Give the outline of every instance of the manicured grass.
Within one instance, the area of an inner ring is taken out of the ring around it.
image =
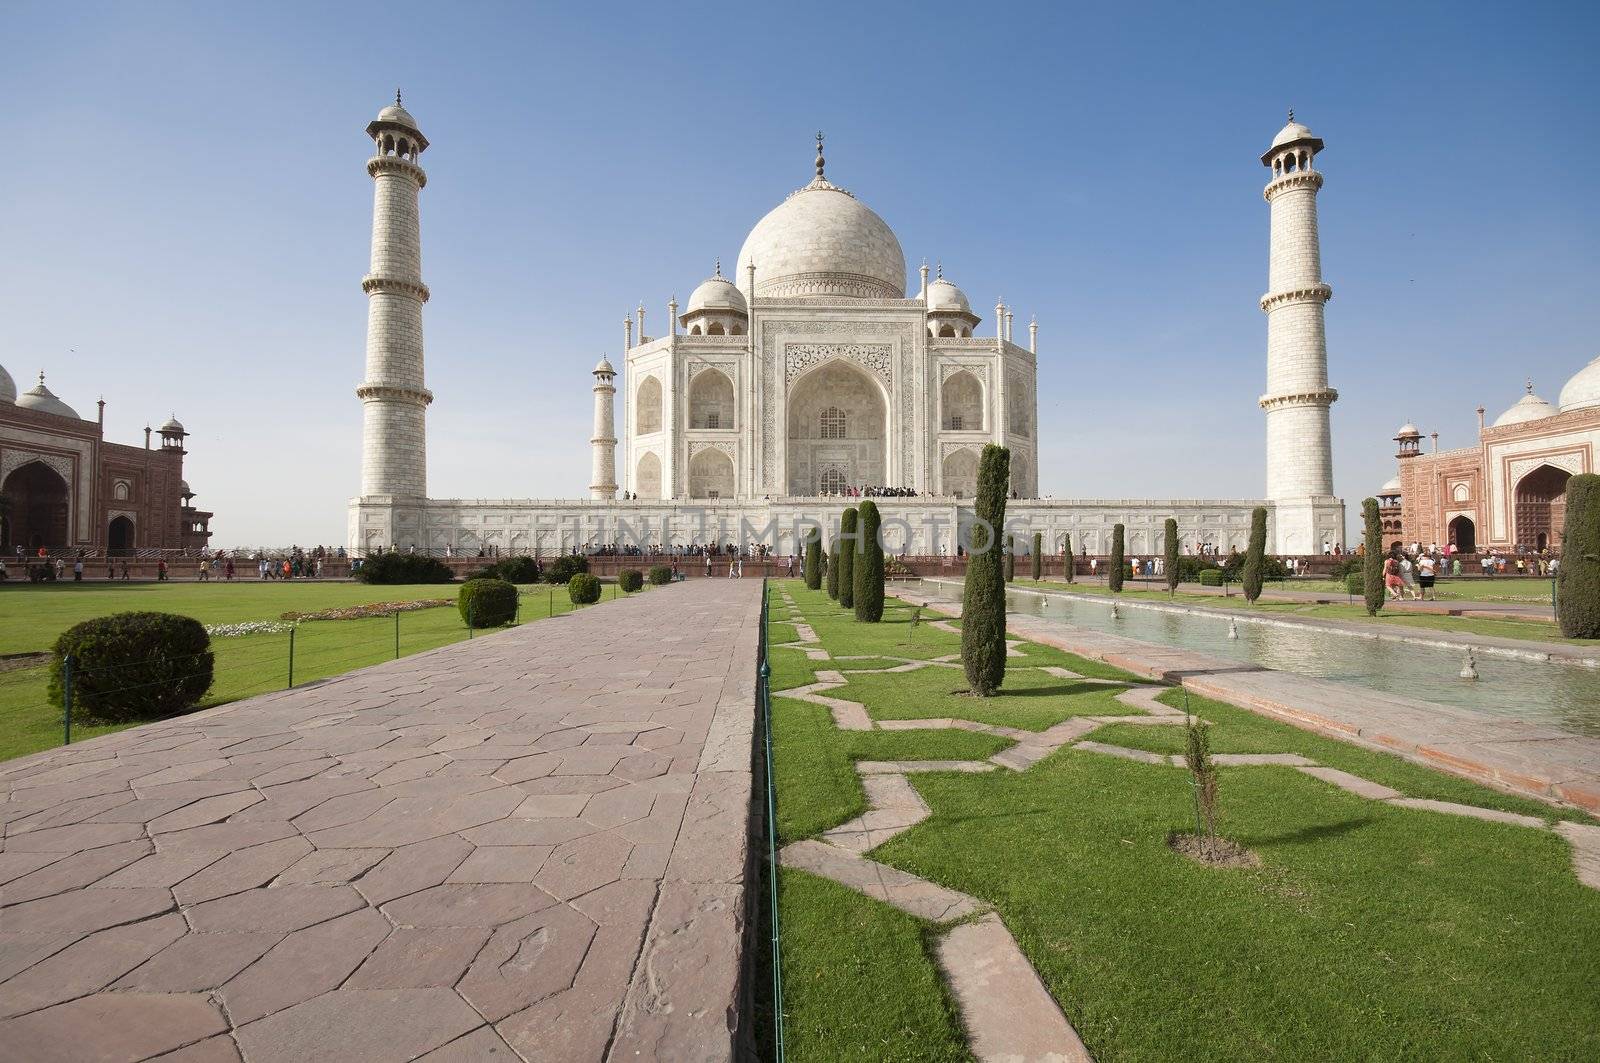
[[[58,624],[61,629],[88,617],[62,614],[94,602],[105,603],[111,613],[131,608],[176,612],[212,623],[274,618],[284,611],[310,611],[350,604],[454,597],[459,585],[387,587],[319,583],[215,586],[165,583],[116,587],[116,592],[136,591],[132,599],[113,593],[90,595],[80,589],[94,585],[35,587],[0,594],[6,625],[16,625],[15,612],[32,610],[40,627]],[[303,622],[295,632],[294,680],[297,685],[395,658],[395,619],[385,618]],[[201,708],[284,688],[288,684],[289,636],[285,633],[212,638],[212,649],[216,659],[213,685]],[[46,699],[47,668],[32,667],[0,673],[0,761],[62,744],[62,713]],[[464,640],[468,633],[454,605],[399,614],[399,655],[403,656]],[[533,585],[524,589],[520,612],[523,621],[549,616],[552,602],[557,616],[573,608],[564,589]],[[74,721],[74,742],[123,728],[82,725]],[[339,593],[354,589],[368,592],[365,598],[348,599]],[[231,600],[241,612],[220,612]],[[208,600],[215,589],[229,596],[225,599]],[[257,599],[243,592],[266,592]]]
[[[1124,589],[1121,597],[1177,603],[1227,611],[1269,613],[1291,617],[1306,617],[1504,638],[1600,646],[1600,640],[1563,639],[1554,623],[1542,620],[1488,619],[1427,614],[1403,614],[1381,611],[1377,617],[1368,617],[1360,604],[1326,604],[1261,600],[1252,606],[1239,595],[1228,597],[1182,592],[1170,597],[1165,591]],[[1013,586],[1040,590],[1105,596],[1110,593],[1103,584],[1077,583],[1069,585],[1057,580],[1041,581],[1017,580]]]
[[[954,1008],[932,963],[923,922],[828,880],[785,868],[779,875],[780,907],[784,919],[782,965],[787,1018],[786,1045],[791,1060],[933,1063],[970,1060]]]
[[[1166,847],[1168,832],[1194,829],[1192,790],[1183,768],[1140,764],[1068,747],[1025,771],[910,775],[933,816],[869,855],[994,905],[1097,1059],[1584,1059],[1600,1057],[1600,957],[1600,893],[1577,882],[1567,843],[1556,834],[1363,800],[1285,766],[1221,768],[1221,833],[1258,853],[1260,868],[1223,870],[1199,866]],[[834,1035],[826,1040],[790,1039],[795,1059],[895,1058],[906,995],[937,972],[924,946],[918,963],[908,916],[845,890],[789,890],[798,873],[783,872],[785,977],[804,980],[799,991],[786,987],[790,1028]],[[840,733],[824,707],[779,697],[773,727],[779,825],[786,840],[815,834],[860,813],[863,807],[853,763],[871,741],[893,739],[896,759],[956,759],[986,754],[947,746],[982,736],[956,731]],[[1415,795],[1558,818],[1586,819],[1206,700],[1191,698],[1190,707],[1210,722],[1217,752],[1295,752]],[[1039,693],[982,704],[937,693],[962,686],[956,670],[935,668],[900,674],[854,674],[829,696],[864,702],[874,716],[954,717],[1033,726],[1041,703],[1053,714],[1105,713],[1106,688],[1047,677],[1011,658],[1006,689],[1043,688]],[[814,596],[785,584],[833,654],[882,653],[880,631],[826,619]],[[1107,725],[1089,736],[1107,743],[1176,752],[1182,727]],[[773,659],[806,674],[838,667],[785,649]]]
[[[1441,601],[1475,601],[1549,605],[1551,601],[1551,577],[1507,577],[1443,578],[1436,583],[1434,591]],[[1344,582],[1316,579],[1290,580],[1286,584],[1268,583],[1267,591],[1280,589],[1342,595],[1346,593]]]

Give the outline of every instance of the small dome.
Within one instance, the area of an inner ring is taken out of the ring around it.
[[[81,419],[75,411],[51,392],[45,385],[44,372],[40,371],[38,384],[16,398],[15,403],[18,407],[69,418]]]
[[[971,313],[970,303],[966,295],[956,286],[941,276],[929,283],[926,293],[926,303],[929,311],[949,311]]]
[[[1271,148],[1278,148],[1297,141],[1315,139],[1309,128],[1302,124],[1294,121],[1289,121],[1277,134],[1272,141]]]
[[[717,311],[747,314],[747,303],[743,294],[734,283],[720,275],[720,262],[715,275],[699,284],[690,295],[684,315],[705,311]]]
[[[1377,493],[1382,496],[1400,495],[1402,489],[1399,477],[1393,477],[1382,486]]]
[[[0,365],[0,403],[14,403],[17,398],[17,392],[14,380],[4,368]]]
[[[1515,404],[1495,419],[1491,427],[1501,427],[1534,421],[1555,415],[1559,411],[1545,400],[1530,391]]]
[[[595,374],[614,374],[615,370],[607,358],[603,356],[592,371]]]
[[[161,425],[159,431],[164,434],[169,433],[183,434],[186,431],[183,425],[178,421],[174,415]]]
[[[377,121],[382,122],[392,122],[403,125],[411,129],[420,131],[415,119],[398,102],[384,107],[378,114]]]
[[[186,480],[180,480],[180,495],[184,497],[191,497],[195,494],[191,489]]]
[[[1396,435],[1396,438],[1407,437],[1413,437],[1420,438],[1421,434],[1419,428],[1412,423],[1408,422],[1400,428]]]
[[[1561,391],[1559,398],[1560,412],[1600,407],[1600,357],[1597,357],[1566,382]],[[4,385],[4,380],[0,378],[0,386]]]

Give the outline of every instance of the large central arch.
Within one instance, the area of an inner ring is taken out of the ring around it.
[[[1515,546],[1538,550],[1559,548],[1565,517],[1565,493],[1571,473],[1546,463],[1531,471],[1518,482],[1515,494]]]
[[[9,552],[19,545],[31,553],[41,547],[58,548],[67,546],[70,538],[70,487],[60,475],[41,461],[31,461],[14,470],[0,486],[0,495],[4,498],[6,515],[5,528],[6,540],[0,547]]]
[[[824,475],[833,483],[841,476],[848,485],[889,486],[887,453],[888,406],[882,387],[865,372],[846,361],[834,359],[808,372],[792,386],[788,396],[786,445],[788,494],[805,497],[821,494]]]

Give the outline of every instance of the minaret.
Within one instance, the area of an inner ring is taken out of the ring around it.
[[[433,396],[425,387],[422,308],[430,294],[420,275],[419,193],[427,178],[416,160],[429,144],[401,103],[398,90],[394,104],[384,107],[366,129],[377,150],[366,166],[375,183],[371,268],[361,285],[369,297],[365,382],[356,390],[364,405],[362,496],[426,498],[425,411]]]
[[[1322,280],[1317,215],[1317,194],[1324,182],[1313,161],[1325,143],[1292,117],[1260,158],[1273,174],[1263,194],[1270,207],[1271,228],[1268,290],[1259,303],[1268,318],[1267,391],[1258,401],[1267,418],[1267,499],[1275,503],[1276,553],[1313,553],[1331,529],[1318,516],[1317,505],[1333,502],[1331,440],[1329,410],[1338,393],[1328,385],[1324,308],[1332,289]]]
[[[615,371],[607,359],[603,357],[593,370],[595,381],[593,388],[594,400],[593,434],[591,438],[592,453],[591,500],[612,500],[618,487],[615,476],[615,452],[617,440],[615,434],[614,419]]]

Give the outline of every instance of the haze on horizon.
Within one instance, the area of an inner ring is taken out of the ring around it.
[[[1472,444],[1479,404],[1493,417],[1518,399],[1526,376],[1547,399],[1595,354],[1593,292],[1597,271],[1595,9],[1567,4],[1344,5],[1326,10],[1156,4],[1132,18],[1056,5],[809,6],[795,11],[621,6],[600,17],[573,6],[291,5],[244,11],[199,5],[13,5],[0,77],[8,193],[0,203],[0,362],[24,388],[44,369],[51,389],[83,413],[105,396],[108,439],[131,444],[174,411],[193,433],[185,470],[222,546],[343,541],[346,503],[357,484],[371,194],[364,126],[399,86],[430,142],[421,204],[429,387],[430,490],[436,497],[586,497],[592,365],[620,353],[622,316],[643,301],[653,331],[721,257],[727,265],[758,218],[810,177],[814,130],[828,132],[828,174],[886,218],[914,267],[924,256],[969,293],[989,335],[995,298],[1040,321],[1040,491],[1058,497],[1259,497],[1263,489],[1265,317],[1267,215],[1259,157],[1290,107],[1327,143],[1319,205],[1327,307],[1336,486],[1351,511],[1394,471],[1392,434],[1403,420],[1440,432],[1441,448]]]

